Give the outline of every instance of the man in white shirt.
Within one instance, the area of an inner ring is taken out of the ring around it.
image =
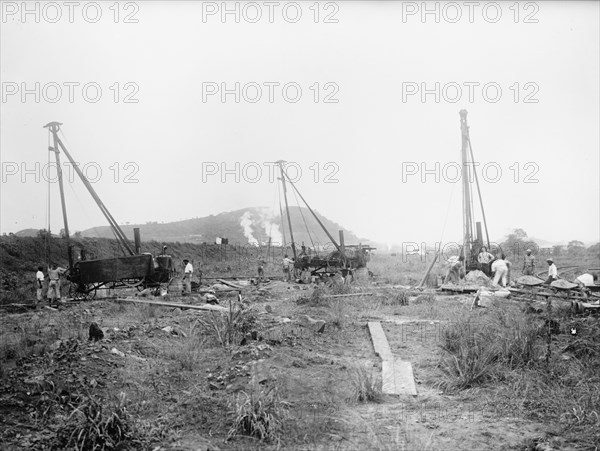
[[[497,286],[500,281],[502,287],[506,287],[507,283],[509,268],[509,263],[506,259],[505,255],[503,253],[500,259],[495,260],[492,264],[491,269],[494,274],[493,284]]]
[[[546,260],[549,266],[548,271],[548,277],[546,281],[545,280],[545,284],[550,284],[558,279],[558,273],[556,265],[554,263],[552,258],[549,258]]]
[[[44,278],[45,278],[43,271],[43,267],[39,266],[37,269],[39,270],[36,273],[36,290],[37,300],[38,302],[42,301],[42,294]]]
[[[478,255],[478,261],[480,268],[486,275],[490,276],[490,263],[494,260],[494,256],[488,252],[486,247],[482,247]]]
[[[183,279],[182,281],[184,289],[184,294],[192,293],[191,292],[191,281],[193,273],[193,267],[191,263],[190,263],[188,259],[184,259],[183,262],[185,266]]]
[[[286,254],[283,259],[283,271],[287,281],[290,281],[292,277],[292,273],[294,266],[294,260],[288,258],[288,255]]]

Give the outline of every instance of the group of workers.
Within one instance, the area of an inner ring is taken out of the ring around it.
[[[511,262],[507,260],[505,255],[501,254],[499,258],[488,252],[486,247],[482,247],[477,257],[478,267],[487,277],[493,277],[493,285],[505,287],[510,283]],[[43,267],[38,267],[35,284],[37,302],[41,302],[43,298],[45,282],[48,278],[46,294],[49,304],[54,301],[61,302],[61,277],[67,270],[54,264],[47,268],[47,275],[43,271]],[[443,283],[458,283],[460,279],[464,277],[464,255],[450,257],[448,269]],[[193,265],[187,258],[183,260],[184,271],[182,282],[183,289],[182,294],[191,294],[194,270]],[[522,275],[535,275],[536,259],[531,249],[527,249],[523,260]],[[282,265],[285,281],[292,281],[295,270],[295,263],[286,253],[283,258]],[[544,283],[549,284],[558,279],[558,270],[552,258],[545,259],[548,264],[548,276]],[[598,276],[585,273],[576,278],[575,282],[582,287],[593,285]],[[267,263],[263,260],[258,260],[258,281],[262,282],[264,278],[264,269]],[[348,267],[342,274],[344,282],[353,279],[352,271]],[[165,246],[161,255],[165,254],[166,246]]]
[[[61,276],[68,271],[64,268],[60,267],[55,264],[53,264],[47,267],[47,274],[44,274],[44,267],[40,266],[37,269],[35,279],[36,299],[38,303],[42,301],[44,296],[44,289],[46,286],[46,296],[48,303],[59,302],[61,301]]]
[[[478,269],[491,278],[493,274],[493,285],[505,287],[510,283],[511,262],[507,260],[505,254],[501,254],[497,257],[489,252],[486,247],[482,247],[477,257]],[[464,260],[464,256],[452,257],[448,260],[449,266],[445,280],[445,283],[457,283],[464,275],[463,264]],[[536,259],[531,249],[527,249],[523,260],[522,275],[535,276]],[[548,285],[557,280],[558,280],[558,270],[552,257],[548,257],[546,261],[548,265],[548,276],[544,283]],[[597,277],[587,273],[579,276],[574,282],[583,287],[593,285]]]
[[[183,259],[184,272],[182,282],[183,289],[181,290],[183,295],[191,293],[192,283],[192,279],[194,272],[193,264],[187,259]],[[294,260],[289,258],[287,254],[286,254],[283,259],[282,265],[284,277],[287,281],[291,281],[294,274]],[[259,283],[264,281],[264,274],[266,263],[263,259],[259,259],[257,267],[258,279]]]

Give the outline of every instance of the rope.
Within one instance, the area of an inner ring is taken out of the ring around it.
[[[275,205],[277,198],[277,191],[274,191],[273,202],[272,201],[271,213],[272,217],[274,217],[274,213]],[[272,236],[273,222],[271,221],[269,221],[270,225],[268,233],[268,236],[272,245]]]
[[[287,246],[286,242],[285,227],[282,207],[281,202],[281,188],[279,184],[278,185],[278,189],[279,205],[281,222],[281,226],[283,241],[283,245],[284,251]]]
[[[51,265],[50,264],[49,236],[51,228],[51,188],[50,177],[48,177],[47,184],[47,205],[46,216],[47,232],[44,237],[44,258],[47,266]],[[48,164],[47,169],[49,169],[51,161],[50,146],[50,131],[48,128],[48,135],[47,133],[48,143],[47,147],[48,151]]]
[[[445,231],[449,214],[452,201],[453,195],[455,188],[455,184],[453,184],[451,191],[446,213],[443,226],[442,231],[440,238],[440,243],[443,242],[443,238]]]
[[[310,228],[309,228],[304,216],[298,200],[298,198],[295,191],[293,191],[296,202],[306,229],[313,248],[314,250],[315,246],[310,232]]]

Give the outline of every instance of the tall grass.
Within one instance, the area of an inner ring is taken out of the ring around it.
[[[90,397],[86,398],[81,404],[74,409],[63,426],[58,430],[57,437],[59,447],[72,448],[79,450],[131,449],[140,447],[141,443],[138,438],[134,427],[126,408],[124,395],[122,394],[116,401],[106,406],[100,400]]]
[[[281,435],[284,427],[284,423],[288,416],[289,403],[281,399],[277,386],[267,387],[257,384],[252,387],[249,393],[243,392],[237,396],[232,404],[233,424],[229,431],[227,438],[229,440],[237,435],[243,435],[253,437],[260,441],[280,443],[281,439]]]
[[[215,338],[220,345],[226,348],[239,341],[246,334],[252,331],[256,324],[257,320],[257,313],[255,309],[243,303],[235,302],[230,299],[229,308],[228,312],[224,313],[218,312],[211,312],[207,320],[198,319],[197,322],[204,330]]]
[[[493,379],[501,379],[505,371],[526,367],[535,363],[539,353],[538,340],[538,327],[530,316],[525,316],[513,310],[499,308],[491,310],[490,315],[466,315],[458,316],[446,327],[442,331],[442,349],[444,353],[440,366],[442,372],[448,376],[449,380],[442,384],[448,387],[461,389],[471,387]]]
[[[372,368],[365,367],[364,365],[358,365],[350,370],[352,389],[351,400],[352,402],[365,403],[373,402],[378,403],[383,400],[383,396],[381,388],[376,378],[373,373]]]

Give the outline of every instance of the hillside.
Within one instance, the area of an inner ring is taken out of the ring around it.
[[[154,240],[168,242],[214,243],[217,237],[227,238],[230,244],[267,244],[270,236],[273,244],[283,244],[281,221],[279,214],[273,215],[269,208],[261,207],[253,207],[205,217],[167,223],[160,223],[154,222],[135,225],[120,225],[128,237],[133,237],[133,228],[139,227],[143,241]],[[311,214],[306,208],[291,207],[290,212],[295,242],[312,246],[311,242],[323,245],[331,241]],[[367,239],[360,239],[349,230],[317,213],[319,218],[334,238],[338,241],[338,230],[344,230],[345,240],[347,244],[368,243]],[[80,233],[84,237],[90,237],[113,238],[113,234],[109,226],[101,226],[85,230]],[[290,240],[287,221],[285,217],[285,241],[289,244]]]

